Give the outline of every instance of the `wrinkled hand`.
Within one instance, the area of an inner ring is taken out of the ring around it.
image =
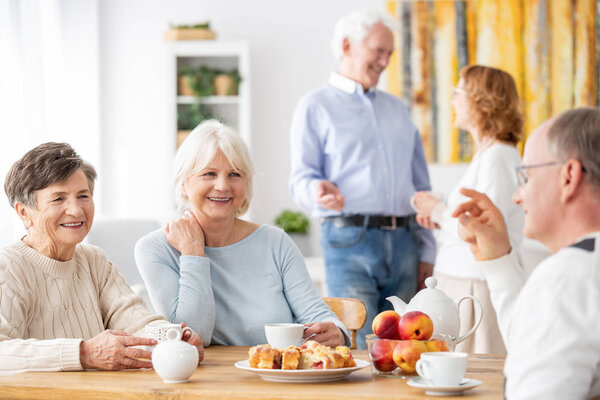
[[[440,225],[432,221],[431,216],[425,216],[421,214],[417,214],[416,216],[416,220],[419,225],[425,228],[430,229],[439,229]]]
[[[117,370],[132,368],[152,368],[150,351],[132,347],[131,346],[147,345],[150,346],[158,344],[155,339],[138,337],[130,335],[123,331],[115,330],[107,330],[92,338],[81,342],[80,347],[80,363],[84,369]]]
[[[321,180],[316,184],[315,191],[316,199],[319,204],[323,207],[328,209],[332,209],[337,211],[341,211],[345,204],[345,200],[344,196],[340,193],[339,189],[332,182],[325,180]]]
[[[187,342],[192,345],[197,347],[199,359],[198,360],[198,365],[202,362],[204,358],[204,349],[202,340],[198,334],[194,331],[190,336],[190,332],[186,331],[182,336],[182,340]],[[188,326],[184,323],[181,323],[182,328]]]
[[[464,241],[468,243],[472,252],[477,260],[489,260],[498,258],[509,253],[511,248],[507,230],[503,216],[500,211],[485,194],[469,189],[461,188],[460,192],[472,200],[460,204],[452,214],[452,217],[458,217],[459,221],[459,229],[458,234]]]
[[[306,328],[304,332],[303,338],[306,338],[314,334],[317,334],[310,340],[314,340],[324,345],[335,347],[345,344],[345,337],[340,328],[339,328],[332,322],[314,322],[305,324]]]
[[[204,256],[204,251],[205,243],[203,230],[193,213],[187,212],[184,216],[176,220],[170,222],[165,226],[164,233],[169,243],[183,255]]]
[[[420,261],[418,267],[418,285],[417,290],[420,290],[426,287],[425,284],[425,280],[433,274],[433,264]]]
[[[416,208],[417,208],[417,212],[425,217],[431,217],[432,212],[435,207],[441,201],[430,193],[425,191],[417,191],[413,196],[413,202]]]

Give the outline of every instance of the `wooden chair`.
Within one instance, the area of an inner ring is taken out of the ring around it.
[[[362,328],[365,323],[367,310],[365,305],[360,299],[353,298],[324,297],[323,299],[345,326],[350,333],[351,343],[351,349],[357,349],[357,331]]]

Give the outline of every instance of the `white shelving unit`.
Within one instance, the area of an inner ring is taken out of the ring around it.
[[[249,46],[247,42],[242,40],[237,41],[198,40],[194,41],[175,41],[168,44],[169,52],[169,92],[172,97],[171,103],[168,134],[172,137],[172,151],[175,152],[177,129],[177,111],[183,107],[198,103],[205,104],[212,114],[220,120],[235,129],[241,136],[249,147],[251,147],[250,120],[250,77]],[[178,96],[177,91],[177,80],[178,72],[184,68],[196,68],[203,66],[225,70],[238,69],[241,79],[237,96],[211,96],[200,98],[192,96]]]

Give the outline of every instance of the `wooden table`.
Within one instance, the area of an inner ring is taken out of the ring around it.
[[[79,399],[83,400],[106,399],[411,399],[440,398],[426,396],[423,390],[409,387],[404,379],[373,377],[368,366],[339,381],[326,383],[280,383],[264,381],[253,373],[235,368],[233,363],[247,358],[247,347],[217,346],[206,349],[206,358],[187,384],[165,384],[153,370],[60,372],[31,372],[0,378],[0,399]],[[495,355],[470,355],[466,376],[483,381],[483,385],[467,391],[462,397],[470,399],[503,399],[503,373],[504,356]],[[356,359],[368,360],[366,352],[354,350]]]

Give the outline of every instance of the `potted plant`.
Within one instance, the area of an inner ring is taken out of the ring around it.
[[[210,22],[205,22],[203,23],[194,24],[188,25],[184,24],[176,25],[171,24],[170,29],[166,32],[165,36],[166,40],[214,40],[216,36],[215,32],[210,29]]]
[[[178,80],[179,87],[178,91],[180,95],[193,95],[197,97],[201,97],[210,96],[215,94],[214,80],[218,70],[205,66],[200,67],[195,69],[191,68],[185,68],[180,70]]]
[[[202,122],[205,120],[215,118],[215,117],[205,104],[192,104],[178,110],[177,115],[177,146],[178,148],[192,130]]]
[[[218,71],[214,79],[215,94],[220,96],[233,95],[237,95],[238,93],[239,85],[241,81],[241,77],[237,68],[229,71]]]
[[[309,219],[302,213],[289,210],[284,210],[276,217],[275,224],[285,231],[292,239],[305,257],[312,254],[308,233],[309,229]]]

